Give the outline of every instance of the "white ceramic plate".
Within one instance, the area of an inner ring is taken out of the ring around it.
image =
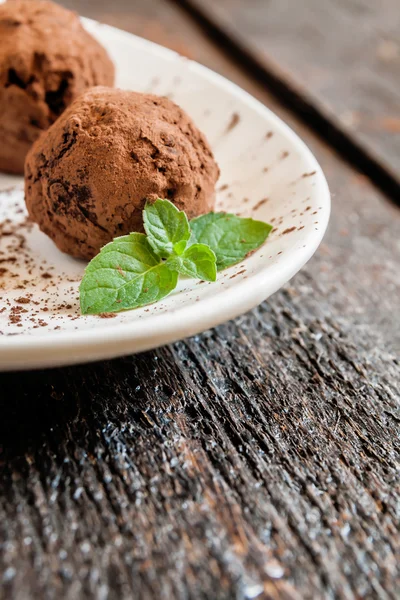
[[[182,279],[176,292],[158,304],[128,312],[107,319],[96,316],[79,316],[78,286],[85,265],[60,253],[49,239],[35,227],[25,222],[22,178],[0,175],[0,221],[3,231],[0,241],[0,367],[5,370],[55,366],[115,357],[156,347],[198,333],[251,309],[280,288],[310,259],[322,239],[329,219],[330,197],[326,180],[315,158],[299,138],[277,117],[264,106],[235,85],[207,69],[171,51],[117,29],[85,20],[85,25],[109,51],[117,67],[117,86],[124,88],[167,95],[186,109],[209,139],[221,169],[217,200],[219,208],[273,223],[276,228],[262,248],[242,263],[219,274],[218,281],[212,284]]]

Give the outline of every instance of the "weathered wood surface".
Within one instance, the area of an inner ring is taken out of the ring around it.
[[[326,172],[334,195],[332,221],[326,240],[312,261],[287,287],[251,313],[194,338],[139,356],[73,368],[0,376],[0,580],[4,599],[132,599],[368,598],[395,599],[400,592],[399,551],[399,365],[400,333],[398,323],[400,222],[397,209],[385,202],[368,182],[338,160],[331,151],[300,126],[290,121],[316,152]],[[151,1],[160,20],[159,35],[164,39],[175,31],[175,42],[195,58],[215,65],[287,117],[260,88],[227,61],[175,7]],[[87,5],[87,14],[105,20],[101,4]],[[121,13],[121,27],[129,27],[120,0],[112,9]]]
[[[384,0],[377,2],[366,0],[327,1],[315,0],[218,0],[175,0],[184,5],[194,7],[203,13],[235,42],[241,48],[249,52],[257,62],[305,100],[304,113],[312,106],[339,130],[344,132],[364,153],[383,167],[400,183],[400,8],[397,0]]]

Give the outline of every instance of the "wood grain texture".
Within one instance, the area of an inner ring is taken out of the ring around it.
[[[400,181],[400,11],[397,0],[384,0],[378,3],[367,0],[326,1],[314,0],[245,0],[176,0],[183,4],[197,8],[269,72],[298,94],[310,108],[314,108],[339,130],[344,132],[366,156],[385,168],[393,177]]]
[[[160,20],[153,26],[147,2],[135,2],[136,18],[122,0],[113,3],[113,22],[138,33],[143,26],[148,34],[218,69],[259,97],[294,126],[319,157],[334,194],[331,227],[318,253],[293,281],[251,313],[203,334],[153,352],[97,364],[41,372],[0,374],[0,596],[7,600],[52,599],[199,599],[396,598],[400,592],[399,489],[400,380],[398,299],[400,294],[399,252],[400,224],[398,211],[383,200],[365,179],[355,173],[278,106],[260,87],[225,59],[203,34],[172,5],[152,0],[152,10]],[[86,14],[106,21],[107,5],[95,2],[81,5]]]

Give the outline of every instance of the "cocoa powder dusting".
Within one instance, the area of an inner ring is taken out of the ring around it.
[[[47,263],[46,259],[40,257],[30,248],[28,240],[33,227],[32,222],[26,217],[22,202],[23,191],[14,187],[12,191],[0,191],[0,209],[5,202],[8,211],[12,218],[4,219],[0,224],[0,255],[3,265],[12,265],[12,271],[6,266],[0,266],[0,296],[1,304],[0,313],[5,319],[6,327],[1,331],[1,335],[15,335],[14,327],[23,328],[27,331],[41,327],[49,327],[48,321],[43,319],[45,313],[52,316],[52,323],[57,320],[58,313],[62,319],[65,315],[59,310],[60,300],[60,288],[67,279],[64,273],[55,271],[53,266]],[[71,289],[67,291],[71,298],[76,295],[76,289]],[[74,307],[76,312],[72,315],[75,319],[79,313],[78,302]],[[72,304],[63,302],[63,308],[73,309]],[[78,283],[80,278],[73,280]]]

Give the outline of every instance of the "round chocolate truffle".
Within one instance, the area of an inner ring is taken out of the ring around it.
[[[23,173],[25,157],[30,147],[43,130],[47,129],[77,96],[90,87],[97,85],[114,85],[114,67],[105,50],[82,26],[77,15],[51,2],[38,0],[13,0],[0,5],[0,170],[12,173]]]
[[[115,237],[134,231],[143,231],[142,210],[147,200],[152,201],[158,198],[169,199],[190,218],[213,210],[215,184],[220,173],[207,140],[188,115],[172,101],[163,97],[97,86],[78,98],[34,145],[27,156],[25,168],[25,182],[26,202],[30,216],[61,250],[75,257],[90,259],[107,243]]]

